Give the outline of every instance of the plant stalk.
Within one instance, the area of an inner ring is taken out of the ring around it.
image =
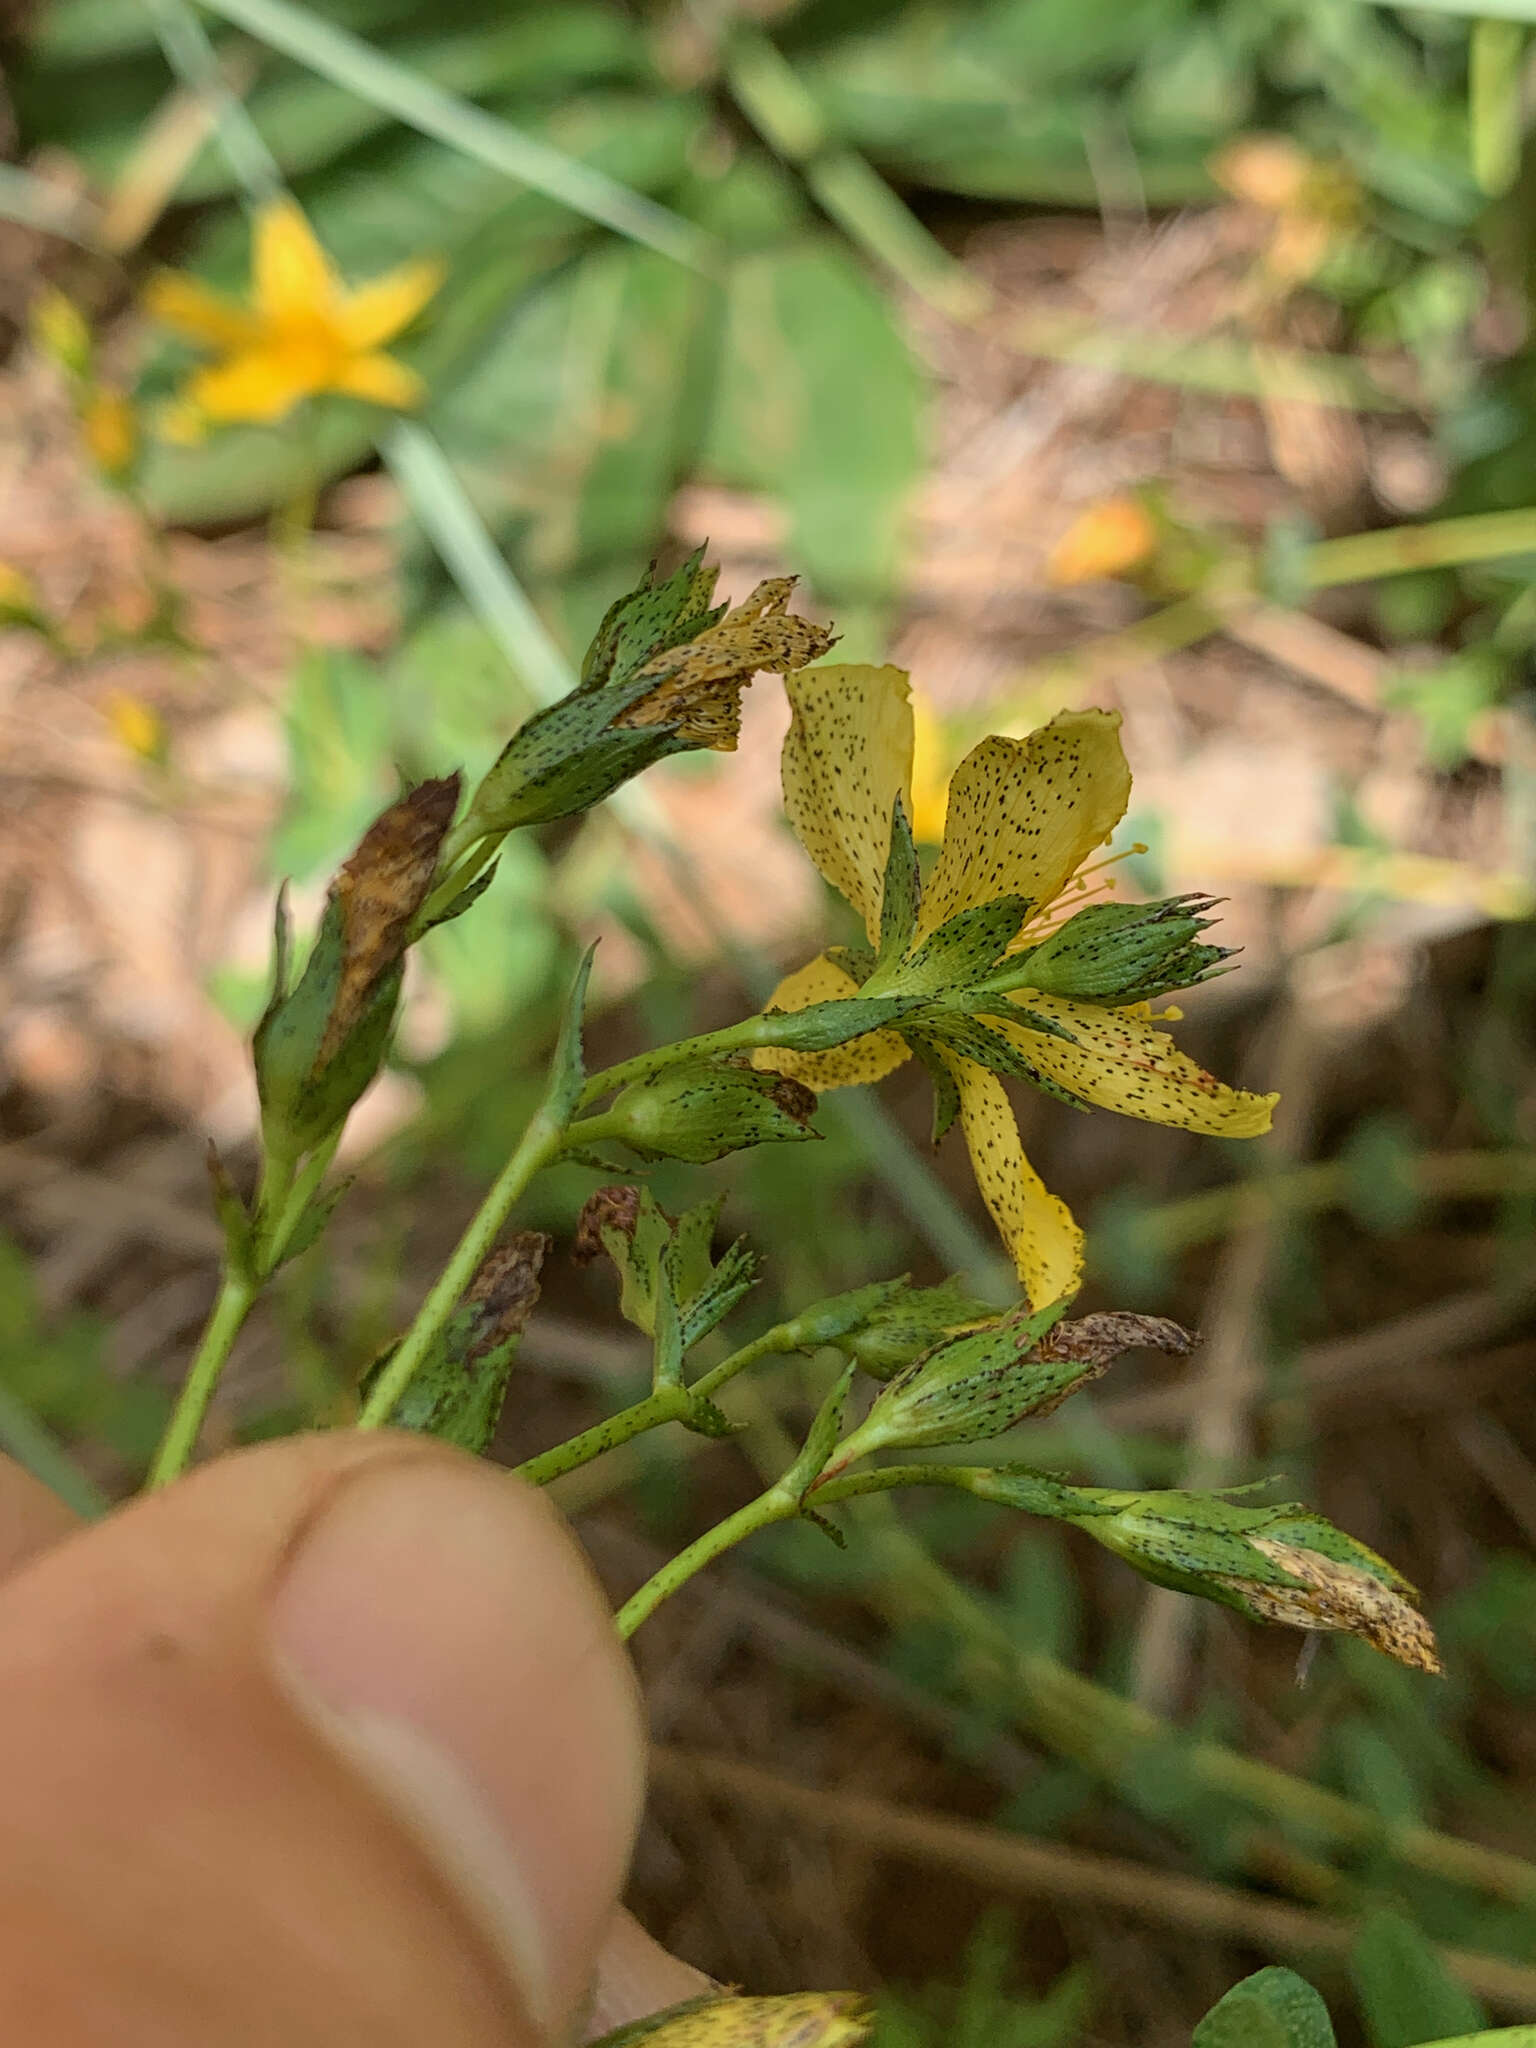
[[[760,1529],[797,1516],[801,1509],[799,1495],[777,1484],[686,1547],[644,1583],[618,1611],[614,1621],[621,1639],[627,1641],[664,1600],[720,1555]]]
[[[356,1422],[359,1429],[376,1429],[387,1425],[430,1349],[493,1244],[510,1211],[539,1171],[559,1157],[565,1138],[564,1124],[544,1109],[534,1115],[510,1158],[475,1214],[399,1346],[375,1384]]]

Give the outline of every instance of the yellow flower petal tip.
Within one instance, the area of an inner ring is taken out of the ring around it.
[[[106,476],[115,479],[125,476],[132,467],[138,451],[139,437],[137,415],[125,394],[111,386],[99,386],[90,392],[82,404],[79,417],[83,442],[92,459]]]
[[[422,401],[423,387],[415,372],[380,351],[423,310],[440,287],[446,270],[435,258],[414,261],[354,289],[342,282],[297,203],[285,197],[260,210],[252,228],[252,275],[248,303],[236,303],[179,273],[165,272],[150,281],[141,301],[150,315],[193,344],[212,351],[217,360],[191,376],[182,394],[203,421],[275,425],[307,398],[325,394],[345,395],[395,411],[411,410]]]
[[[1080,515],[1056,543],[1045,564],[1045,581],[1056,588],[1123,576],[1149,562],[1160,544],[1157,524],[1145,506],[1132,495],[1118,495],[1102,501]]]

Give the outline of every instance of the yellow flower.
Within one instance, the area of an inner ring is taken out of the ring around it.
[[[99,468],[110,480],[119,481],[132,469],[138,449],[138,425],[133,406],[122,391],[110,385],[96,385],[84,396],[79,414],[82,437],[88,452]]]
[[[1118,715],[1098,710],[1063,713],[1022,740],[990,736],[965,756],[950,783],[943,841],[899,962],[889,965],[887,885],[897,801],[910,816],[914,724],[907,676],[895,667],[822,666],[785,678],[793,715],[783,754],[783,786],[791,825],[822,874],[858,912],[881,963],[853,948],[821,954],[781,982],[767,1007],[785,1012],[853,996],[928,991],[933,1007],[823,1053],[759,1049],[754,1062],[820,1089],[877,1081],[918,1050],[933,1074],[941,1102],[959,1116],[980,1190],[1031,1302],[1040,1306],[1074,1290],[1081,1272],[1082,1234],[1064,1203],[1050,1193],[1027,1161],[1000,1073],[1017,1074],[1079,1106],[1100,1105],[1148,1121],[1229,1138],[1267,1131],[1275,1098],[1237,1091],[1215,1080],[1176,1048],[1145,1001],[1090,1000],[1060,988],[1064,979],[1080,990],[1103,966],[1108,941],[1095,937],[1069,948],[1060,934],[1085,895],[1088,858],[1110,839],[1126,808],[1132,782],[1120,743]],[[1124,912],[1140,936],[1202,928],[1183,906],[1202,899],[1177,899],[1173,905]],[[1182,971],[1167,986],[1184,986],[1211,970],[1222,955],[1182,940],[1164,952]],[[1028,986],[1031,956],[1052,988]],[[963,956],[956,980],[944,984],[942,966]]]
[[[911,784],[911,824],[918,845],[937,846],[942,839],[948,796],[948,777],[945,771],[946,759],[950,759],[942,725],[929,700],[923,695],[912,699],[914,750]]]
[[[166,271],[150,282],[143,301],[151,314],[185,338],[217,352],[221,360],[191,375],[182,399],[204,421],[274,424],[310,395],[335,392],[394,409],[411,409],[423,395],[419,377],[381,349],[423,309],[441,284],[444,268],[430,259],[408,263],[354,290],[344,286],[297,205],[284,197],[261,208],[253,223],[251,304],[234,303],[188,276]]]
[[[124,690],[113,690],[108,696],[104,708],[108,725],[125,750],[145,761],[163,762],[166,756],[167,736],[163,722],[155,709],[139,698]]]
[[[1159,542],[1158,525],[1141,500],[1127,494],[1108,497],[1082,512],[1059,539],[1045,564],[1045,581],[1060,588],[1092,581],[1121,577],[1147,563],[1156,552]]]

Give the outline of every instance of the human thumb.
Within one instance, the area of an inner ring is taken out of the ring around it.
[[[622,1882],[641,1797],[643,1747],[632,1677],[581,1555],[542,1496],[505,1475],[417,1438],[333,1434],[292,1439],[227,1458],[69,1538],[0,1587],[0,2037],[38,2048],[208,2048],[522,2048],[562,2035],[580,2009]]]

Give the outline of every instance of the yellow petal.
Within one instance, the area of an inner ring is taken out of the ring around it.
[[[435,259],[423,259],[400,266],[347,294],[335,317],[338,330],[349,348],[362,352],[382,346],[409,325],[442,286],[446,265]]]
[[[959,1090],[961,1123],[978,1189],[1006,1244],[1032,1308],[1042,1307],[1077,1289],[1083,1265],[1083,1234],[1064,1202],[1050,1193],[1025,1156],[1011,1103],[998,1076],[966,1059],[944,1056]]]
[[[914,724],[914,761],[912,773],[911,821],[915,840],[922,846],[938,846],[942,841],[948,798],[948,752],[940,722],[927,696],[915,695],[912,701]]]
[[[399,410],[412,409],[421,402],[424,386],[416,373],[386,354],[375,352],[349,359],[338,369],[332,389],[383,407]]]
[[[260,333],[259,323],[244,309],[190,277],[177,272],[164,271],[149,280],[142,295],[142,303],[152,317],[182,336],[226,352],[250,347]]]
[[[910,812],[913,724],[907,673],[891,666],[837,665],[807,669],[785,678],[793,717],[781,760],[785,803],[793,829],[819,870],[863,918],[872,943],[878,939],[880,905],[894,800],[899,791]]]
[[[759,1048],[751,1057],[755,1068],[788,1076],[817,1091],[878,1081],[910,1057],[907,1046],[895,1033],[877,1030],[821,1053],[802,1053],[786,1048]],[[849,974],[825,955],[820,955],[781,981],[764,1007],[782,1011],[799,1011],[817,1002],[845,999],[857,993],[857,985]]]
[[[1278,1095],[1238,1091],[1218,1081],[1177,1048],[1171,1036],[1154,1028],[1148,1004],[1109,1009],[1024,989],[1018,1002],[1071,1032],[1075,1043],[1010,1022],[988,1019],[1043,1072],[1089,1102],[1148,1122],[1229,1138],[1258,1136],[1269,1130]]]
[[[1119,737],[1119,713],[1090,710],[1062,713],[1021,741],[995,736],[984,740],[964,758],[951,781],[943,847],[925,894],[917,934],[926,937],[959,911],[1017,894],[1039,907],[1052,902],[1092,850],[1108,840],[1125,811],[1132,782]]]
[[[282,198],[263,206],[254,218],[252,247],[252,297],[259,316],[279,323],[301,315],[312,315],[330,310],[338,296],[338,283],[335,272],[301,209],[292,199]]]
[[[269,424],[279,420],[318,388],[309,364],[281,352],[255,349],[198,372],[187,383],[185,397],[209,421]]]

